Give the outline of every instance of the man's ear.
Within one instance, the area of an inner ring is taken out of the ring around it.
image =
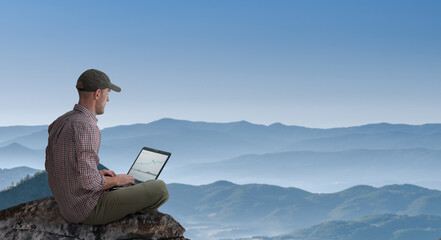
[[[101,89],[98,89],[94,92],[94,96],[95,100],[98,100],[100,97],[102,93],[102,90]]]

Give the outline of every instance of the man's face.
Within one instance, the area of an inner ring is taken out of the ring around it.
[[[110,89],[108,88],[102,90],[96,105],[96,114],[99,115],[103,114],[104,113],[104,109],[106,105],[107,102],[109,102],[109,95]]]

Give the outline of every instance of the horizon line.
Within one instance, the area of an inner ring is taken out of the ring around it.
[[[417,124],[418,123],[407,123],[377,122],[361,124],[343,126],[327,127],[314,127],[298,125],[290,125],[280,122],[275,122],[268,124],[261,123],[257,123],[246,120],[242,120],[221,122],[215,121],[193,120],[181,119],[166,117],[149,122],[121,123],[122,124],[113,125],[100,128],[102,130],[109,128],[119,127],[121,126],[142,125],[149,124],[160,121],[167,120],[179,121],[197,123],[225,124],[239,123],[242,122],[254,125],[257,125],[269,127],[273,125],[282,125],[288,127],[297,127],[313,129],[323,129],[321,130],[336,129],[346,128],[359,127],[373,125],[379,125],[383,124],[392,125],[398,125],[417,126],[432,125],[441,124],[439,123],[429,122]],[[15,127],[39,127],[48,126],[51,124],[38,124],[34,125],[28,124],[19,124],[15,125],[0,125],[0,128]]]

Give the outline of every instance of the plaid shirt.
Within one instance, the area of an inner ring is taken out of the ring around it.
[[[59,206],[61,214],[69,221],[76,223],[83,221],[91,212],[96,205],[99,199],[104,193],[102,189],[105,184],[105,178],[98,171],[99,158],[98,154],[100,145],[101,137],[100,131],[97,125],[98,120],[88,109],[83,106],[76,104],[73,110],[60,117],[49,126],[49,134],[48,145],[46,149],[46,158],[45,167],[48,174],[48,181],[52,192]]]

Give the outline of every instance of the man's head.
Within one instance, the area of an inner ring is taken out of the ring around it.
[[[111,83],[109,77],[104,73],[98,70],[94,69],[89,69],[80,75],[76,87],[78,91],[80,99],[79,100],[79,104],[84,106],[96,115],[100,115],[104,113],[104,109],[109,99],[108,93],[112,90],[117,92],[121,92],[121,88]]]

